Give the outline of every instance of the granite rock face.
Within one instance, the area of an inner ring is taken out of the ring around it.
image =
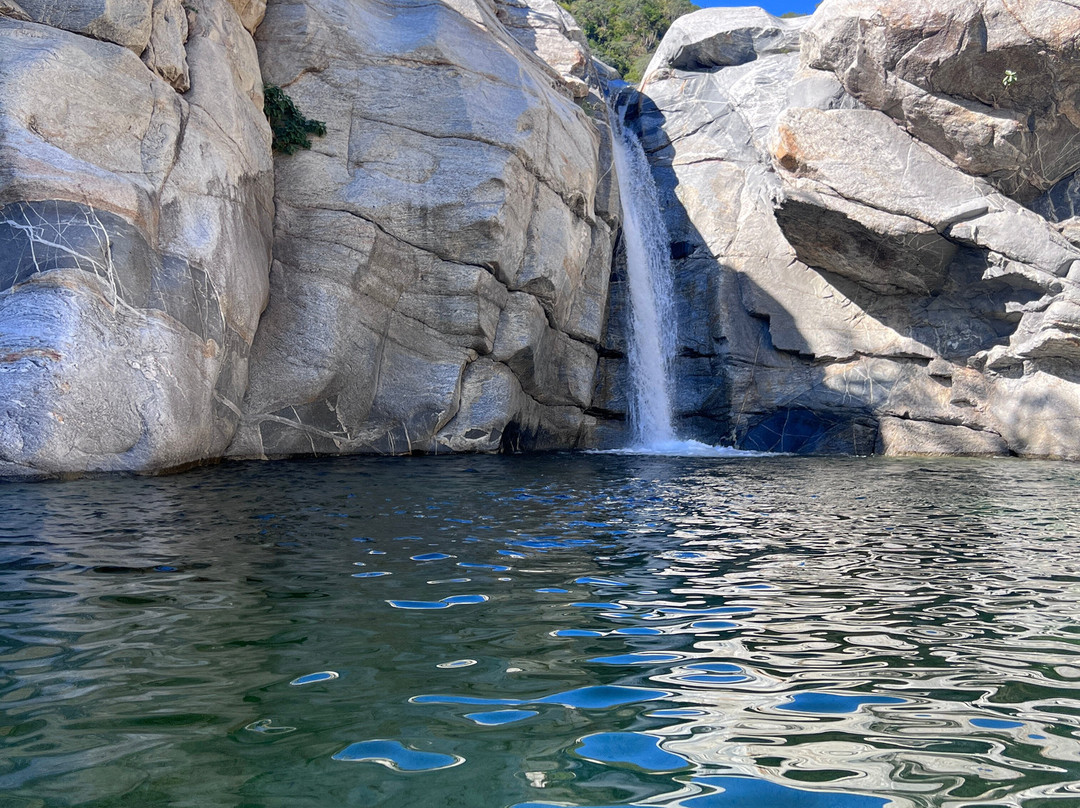
[[[780,19],[757,7],[734,7],[719,13],[706,9],[686,15],[676,20],[665,35],[646,70],[647,74],[668,68],[678,70],[699,72],[746,63],[765,56],[798,52],[800,46],[799,33],[808,18]]]
[[[573,447],[594,420],[587,414],[605,313],[619,192],[609,170],[610,134],[598,70],[574,21],[551,0],[453,0],[428,4],[309,0],[266,4],[265,0],[114,0],[82,3],[21,0],[0,5],[0,413],[0,475],[45,475],[117,470],[156,471],[217,458],[353,452],[472,451]],[[329,129],[310,151],[273,160],[262,105],[263,74]]]
[[[626,361],[618,192],[603,87],[611,71],[590,58],[580,29],[553,0],[211,0],[115,0],[79,3],[8,0],[0,12],[0,476],[162,470],[222,457],[543,449],[618,443],[625,438]],[[678,303],[677,416],[684,435],[756,449],[798,452],[1016,455],[1080,459],[1080,7],[1058,0],[825,0],[812,18],[780,20],[758,9],[704,10],[679,20],[662,43],[627,114],[650,156],[671,238]],[[273,158],[262,106],[263,79],[283,87],[305,115],[327,123],[311,150]]]
[[[570,14],[552,0],[496,0],[495,13],[510,35],[524,47],[537,55],[558,74],[559,78],[574,97],[579,99],[587,97],[596,84],[585,35]]]
[[[477,2],[470,0],[427,4],[342,0],[284,0],[271,4],[257,34],[264,78],[285,88],[306,116],[325,121],[328,131],[311,149],[276,159],[276,214],[270,301],[257,331],[241,426],[228,454],[239,457],[366,452],[394,453],[573,447],[592,419],[586,415],[605,310],[613,225],[611,193],[602,183],[601,135],[595,121],[574,99],[588,97],[594,74],[576,28],[555,3]]]
[[[1027,201],[1080,168],[1080,58],[1080,29],[1076,4],[1056,0],[830,0],[817,11],[803,42],[807,65],[835,73],[848,91],[869,106],[886,113],[922,142],[941,152],[964,171],[985,178],[1008,195]]]
[[[137,55],[141,54],[148,44],[151,34],[153,1],[149,0],[81,0],[77,2],[59,2],[55,0],[19,0],[14,6],[20,13],[19,18],[120,45],[131,50]]]
[[[19,1],[23,14],[0,17],[0,231],[0,475],[167,469],[222,455],[232,438],[247,380],[247,357],[267,292],[272,214],[272,167],[269,129],[261,110],[261,80],[254,43],[231,5],[223,0],[202,0],[196,13],[169,2],[39,3]]]
[[[680,309],[680,361],[676,396],[683,433],[751,448],[783,451],[908,454],[1001,454],[1080,459],[1079,252],[1074,223],[1074,111],[1080,8],[1062,2],[914,2],[826,0],[811,19],[762,21],[758,13],[707,10],[690,16],[714,18],[695,27],[697,40],[675,27],[644,78],[633,114],[654,168],[671,237]],[[622,405],[615,393],[621,362],[602,363],[594,407],[617,414]],[[681,59],[661,54],[723,51],[706,43],[716,39],[754,49],[735,58]],[[799,54],[775,45],[794,29],[802,44]],[[618,351],[618,330],[608,329],[604,352]],[[1042,82],[1040,92],[1020,91],[1024,80]],[[1007,69],[1017,73],[1016,83],[1001,83]]]
[[[153,7],[153,23],[151,35],[145,50],[142,54],[142,59],[147,66],[181,93],[187,92],[190,87],[190,77],[185,46],[189,33],[187,15],[181,0],[156,0]]]

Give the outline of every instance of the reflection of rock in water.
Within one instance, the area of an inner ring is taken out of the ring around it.
[[[305,801],[313,765],[326,765],[315,803],[346,805],[363,785],[373,804],[386,803],[384,760],[436,768],[447,759],[416,759],[411,752],[467,758],[469,764],[393,781],[395,805],[451,804],[468,792],[476,805],[513,805],[529,781],[544,786],[544,804],[618,804],[687,806],[746,797],[751,805],[928,808],[964,796],[971,804],[1067,796],[1080,755],[1067,710],[1078,692],[1075,580],[1062,572],[1080,567],[1075,473],[1064,464],[783,458],[731,461],[585,454],[521,458],[416,458],[407,468],[375,459],[225,466],[172,477],[5,486],[0,493],[0,589],[5,595],[5,716],[20,730],[7,737],[16,766],[0,774],[4,795],[65,805],[76,778],[86,799],[173,804],[236,790],[251,804]],[[357,580],[356,569],[391,573]]]
[[[1077,760],[1078,750],[1045,729],[1051,713],[1033,703],[1015,703],[1007,693],[1031,686],[1056,688],[1059,674],[1073,680],[1077,674],[1052,667],[1073,653],[1055,641],[1046,646],[1039,638],[1068,624],[1075,609],[1054,597],[1032,599],[1031,582],[1053,576],[1059,561],[1018,550],[1014,538],[1031,530],[1030,508],[1056,507],[1025,480],[966,475],[958,468],[899,469],[886,488],[851,492],[826,470],[810,510],[799,511],[800,496],[781,493],[792,481],[763,478],[754,495],[771,514],[769,531],[750,514],[725,511],[726,499],[699,479],[693,496],[680,506],[696,517],[685,520],[684,549],[669,548],[657,555],[663,574],[681,582],[682,606],[665,600],[651,617],[671,635],[693,637],[693,658],[654,672],[649,681],[672,690],[679,707],[653,713],[671,725],[651,732],[663,738],[663,748],[702,767],[730,766],[738,773],[816,792],[845,791],[892,799],[900,806],[926,806],[925,792],[961,787],[986,799],[1003,783],[1026,782],[1025,796],[1060,794],[1060,785],[1034,786],[1045,766],[1066,768]],[[973,509],[954,500],[961,489],[977,493],[986,506]],[[1062,526],[1049,522],[1039,532],[1050,545],[1059,545]],[[934,525],[917,516],[909,505],[942,510]],[[859,506],[868,493],[874,508]],[[962,487],[941,487],[946,478]]]
[[[760,779],[788,787],[835,794],[838,806],[843,804],[843,793],[854,791],[864,794],[889,795],[896,808],[914,808],[919,802],[898,795],[897,772],[910,759],[906,753],[880,749],[870,744],[827,740],[811,741],[797,736],[813,736],[825,731],[820,724],[768,719],[745,711],[773,708],[780,699],[769,701],[759,697],[740,699],[725,691],[722,704],[700,704],[701,715],[677,726],[655,731],[662,739],[662,747],[706,771],[719,766],[729,767],[733,774]],[[828,724],[827,732],[873,733],[874,718],[867,716],[862,720]],[[836,783],[813,782],[812,772],[828,773]],[[762,739],[756,743],[745,740],[748,736]],[[979,763],[972,761],[970,767],[975,770]],[[807,772],[805,779],[798,776]]]

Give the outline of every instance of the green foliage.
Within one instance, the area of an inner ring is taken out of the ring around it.
[[[673,21],[678,17],[699,9],[689,0],[560,0],[561,5],[570,12],[584,31],[594,56],[615,68],[627,81],[636,82],[640,79],[651,55]]]
[[[1004,78],[1002,80],[1002,85],[1007,88],[1014,84],[1018,78],[1017,74],[1014,70],[1006,69]]]
[[[288,95],[279,86],[267,84],[264,88],[264,112],[273,132],[272,150],[292,155],[298,149],[311,149],[310,135],[322,136],[326,134],[325,122],[305,118]]]

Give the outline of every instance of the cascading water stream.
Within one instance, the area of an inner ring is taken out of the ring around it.
[[[623,125],[623,109],[611,114],[613,137],[613,157],[618,179],[623,217],[622,230],[626,252],[630,310],[628,335],[631,384],[630,419],[633,432],[632,445],[620,451],[647,454],[718,456],[754,456],[758,453],[678,439],[673,425],[672,376],[677,343],[677,318],[670,258],[670,238],[663,220],[657,191],[646,155],[637,137]]]
[[[670,380],[676,342],[676,318],[671,276],[669,236],[661,216],[657,191],[646,156],[637,137],[623,126],[621,111],[613,116],[613,155],[619,183],[623,221],[623,236],[626,252],[630,307],[629,356],[632,389],[630,415],[634,436],[633,449],[663,448],[675,442],[676,437],[672,422],[672,407]]]

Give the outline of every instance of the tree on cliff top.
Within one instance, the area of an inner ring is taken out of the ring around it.
[[[561,5],[571,13],[586,35],[593,55],[616,69],[627,80],[633,82],[640,80],[651,56],[673,21],[678,17],[699,9],[689,0],[559,0]]]

